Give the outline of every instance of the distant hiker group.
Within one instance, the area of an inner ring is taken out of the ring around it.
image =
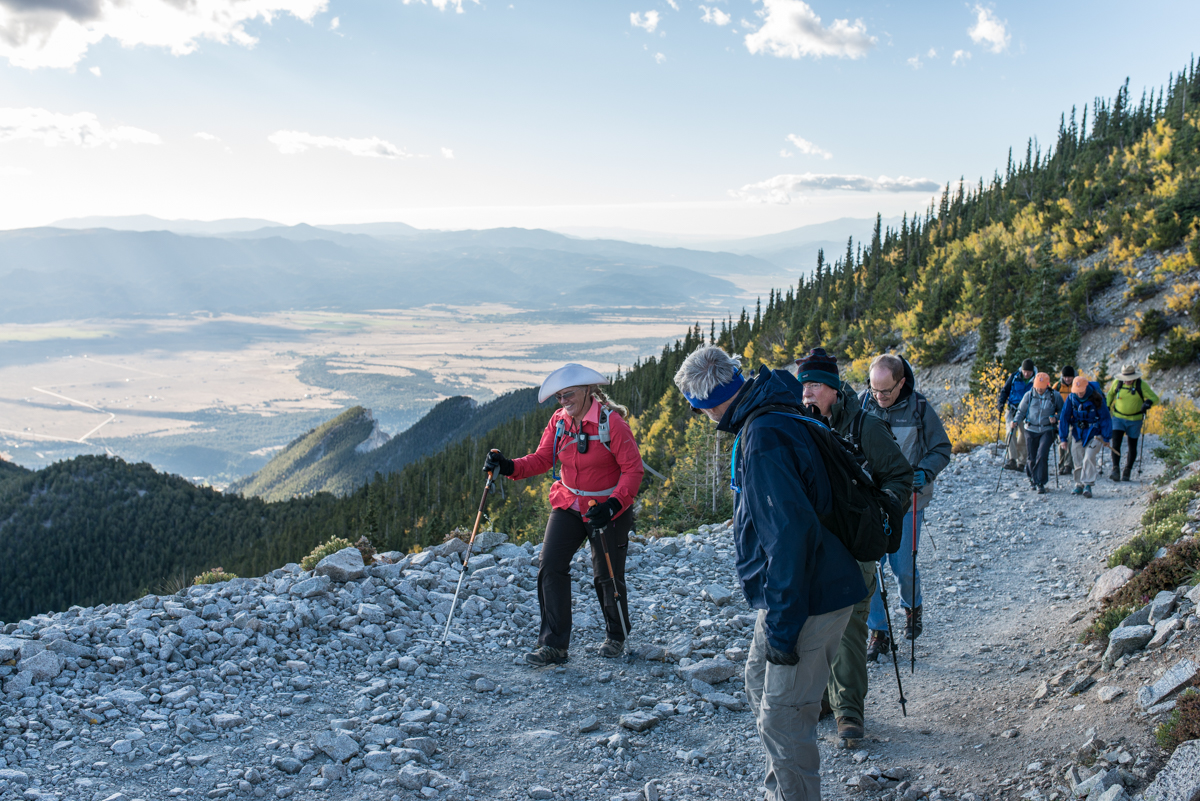
[[[1105,393],[1099,383],[1077,374],[1072,366],[1063,366],[1059,382],[1052,387],[1048,373],[1038,372],[1032,359],[1025,359],[1020,368],[1007,379],[998,397],[998,410],[1003,413],[1007,431],[1005,469],[1026,472],[1033,490],[1042,494],[1047,492],[1050,445],[1056,434],[1059,442],[1059,474],[1072,476],[1074,480],[1073,494],[1091,498],[1101,471],[1102,450],[1110,450],[1113,468],[1108,477],[1114,482],[1129,481],[1138,456],[1138,442],[1146,413],[1159,399],[1134,365],[1125,364]],[[1126,439],[1128,443],[1125,465],[1121,467],[1121,445]]]

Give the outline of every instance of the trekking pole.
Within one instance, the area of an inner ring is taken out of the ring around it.
[[[914,489],[912,497],[912,585],[911,598],[913,623],[911,645],[911,673],[915,674],[915,641],[917,636],[916,619],[918,608],[916,594],[916,574],[917,568],[916,564],[918,547],[917,536],[917,494]]]
[[[904,695],[898,663],[898,647],[895,636],[895,632],[891,624],[886,586],[882,572],[882,563],[877,561],[877,581],[884,609],[886,621],[890,635],[890,648],[892,653],[894,668],[899,694],[899,702],[902,707],[902,715],[906,717],[906,706],[907,700]]]
[[[604,539],[606,527],[592,527],[594,539],[598,540],[608,569],[608,580],[611,584],[612,588],[613,602],[616,608],[616,613],[620,621],[624,638],[623,642],[628,642],[628,629],[620,602],[621,596],[616,582],[614,569]],[[596,501],[592,499],[589,503],[589,508],[596,506]],[[593,540],[593,548],[596,546]]]
[[[998,448],[1000,440],[999,436],[1003,418],[1003,412],[1002,410],[998,412],[997,429],[994,439],[994,454],[998,454]]]
[[[997,492],[1001,489],[1001,484],[1005,467],[1004,463],[1002,463],[1000,471],[998,475],[996,490]],[[1008,441],[1013,437],[1013,430],[1010,430],[1007,438],[1006,436],[1005,446],[1007,451]]]
[[[479,530],[488,494],[494,488],[493,473],[489,470],[481,499],[479,505],[476,519],[472,530],[462,568],[449,615],[447,617],[446,627],[439,645],[444,645],[447,641],[453,620],[453,616],[461,589],[467,570],[467,560],[469,559],[474,540]]]
[[[1059,481],[1058,460],[1057,455],[1059,448],[1059,444],[1055,436],[1055,441],[1052,447],[1054,468],[1053,466],[1056,485],[1056,490],[1059,489]]]

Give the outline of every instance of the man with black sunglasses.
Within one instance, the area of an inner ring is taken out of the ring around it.
[[[933,483],[937,476],[950,462],[952,447],[941,420],[923,395],[915,390],[915,377],[908,362],[899,356],[883,353],[872,362],[869,372],[869,388],[859,395],[864,410],[888,423],[904,455],[912,466],[915,510],[906,515],[900,548],[896,553],[887,555],[881,561],[884,568],[890,567],[900,586],[901,603],[906,616],[905,639],[914,640],[923,631],[923,613],[920,578],[916,563],[917,546],[925,509],[932,499]],[[880,653],[890,652],[892,633],[888,629],[880,590],[875,588],[867,624],[871,632],[866,659],[874,662]]]

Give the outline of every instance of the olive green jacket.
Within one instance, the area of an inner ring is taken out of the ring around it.
[[[893,435],[887,422],[873,414],[865,413],[861,430],[861,441],[857,443],[867,460],[867,468],[871,475],[879,484],[880,489],[893,493],[897,501],[904,505],[911,501],[913,476],[913,469]],[[862,407],[859,399],[851,386],[844,381],[830,412],[830,425],[840,436],[850,439],[853,420]]]

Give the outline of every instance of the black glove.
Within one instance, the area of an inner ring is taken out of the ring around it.
[[[510,459],[505,458],[499,449],[492,449],[487,454],[483,468],[484,472],[498,473],[504,476],[511,476],[515,470],[514,462]]]
[[[1143,402],[1141,413],[1144,414],[1153,406],[1153,402],[1147,400]]]
[[[584,515],[592,526],[597,529],[603,528],[609,525],[613,518],[618,515],[622,507],[619,501],[611,497],[604,502],[591,507],[588,510]]]
[[[776,665],[793,666],[799,663],[799,655],[793,650],[785,652],[775,648],[768,642],[765,645],[765,657],[768,662]]]

